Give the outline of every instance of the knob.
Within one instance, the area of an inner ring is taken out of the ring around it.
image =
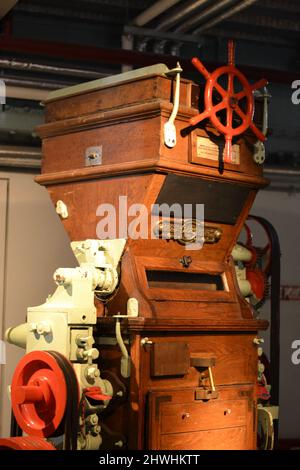
[[[186,419],[190,417],[190,414],[187,412],[182,415],[182,419]]]
[[[264,339],[259,337],[255,337],[253,340],[253,343],[256,345],[260,345],[258,344],[264,343]]]
[[[146,338],[142,338],[141,341],[141,346],[143,346],[148,344],[152,344],[154,343],[150,340],[149,339],[148,337],[144,337]]]

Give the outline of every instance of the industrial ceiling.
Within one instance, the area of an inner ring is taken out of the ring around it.
[[[189,59],[195,55],[201,58],[211,70],[227,60],[226,53],[227,38],[234,38],[237,42],[236,62],[251,81],[265,76],[269,81],[272,98],[270,109],[270,125],[272,136],[267,147],[267,163],[272,166],[297,170],[300,166],[300,139],[299,120],[300,106],[294,105],[291,100],[293,82],[300,79],[300,0],[80,0],[1,0],[0,12],[1,22],[0,45],[0,76],[5,82],[8,90],[6,112],[0,114],[0,145],[24,145],[31,149],[38,149],[40,143],[31,128],[42,119],[42,109],[38,103],[48,90],[159,62],[172,66],[179,60],[187,77],[200,81],[199,75],[194,73]],[[39,151],[36,150],[36,161],[28,157],[29,166],[39,166]],[[26,125],[22,124],[22,115],[27,112]]]

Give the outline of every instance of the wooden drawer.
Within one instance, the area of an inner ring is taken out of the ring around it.
[[[181,450],[185,449],[190,450],[244,450],[248,449],[247,444],[247,432],[246,427],[236,427],[232,428],[185,433],[180,433],[164,435],[161,438],[161,449],[174,450]],[[184,441],[184,448],[181,446]]]
[[[195,388],[189,388],[176,390],[150,391],[148,399],[149,415],[148,427],[149,439],[149,448],[156,450],[197,449],[255,449],[255,427],[256,405],[254,394],[254,387],[240,386],[219,388],[219,398],[206,401],[196,400]]]
[[[201,401],[192,403],[166,404],[162,407],[161,418],[161,433],[171,433],[179,429],[183,432],[189,432],[196,431],[200,429],[204,430],[208,430],[216,426],[222,428],[234,426],[241,426],[246,424],[247,404],[247,400],[242,399],[238,400],[211,400],[207,402]]]
[[[121,122],[116,126],[112,126],[103,120],[98,123],[94,124],[94,128],[90,128],[83,131],[69,131],[68,134],[58,135],[43,139],[43,173],[56,172],[61,171],[78,169],[86,167],[85,157],[87,149],[95,147],[101,148],[101,164],[97,165],[99,169],[108,165],[112,165],[118,163],[147,159],[152,159],[159,153],[159,145],[160,121],[158,117],[152,119],[135,121],[133,122]],[[130,136],[135,136],[133,141],[128,138]]]

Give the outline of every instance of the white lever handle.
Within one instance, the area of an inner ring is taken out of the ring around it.
[[[176,68],[171,70],[169,73],[176,73],[176,78],[175,89],[173,109],[169,119],[164,126],[164,142],[167,147],[172,148],[176,145],[176,129],[174,123],[175,119],[177,115],[179,106],[180,90],[180,74],[182,70],[178,61]]]

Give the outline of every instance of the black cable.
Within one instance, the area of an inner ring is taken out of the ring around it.
[[[271,242],[271,267],[270,271],[271,279],[271,293],[270,297],[271,303],[270,342],[270,372],[271,394],[270,402],[272,405],[279,406],[279,387],[280,377],[279,373],[280,359],[280,259],[281,255],[279,238],[274,226],[268,221],[262,217],[250,215],[249,218],[258,221],[266,231]],[[276,448],[278,444],[278,420],[274,420],[274,447]]]
[[[79,392],[77,378],[74,370],[70,362],[61,354],[55,351],[46,351],[51,355],[52,355],[63,372],[66,384],[67,392],[67,400],[64,420],[65,424],[64,429],[64,444],[65,450],[77,450],[77,442],[79,422]]]
[[[10,437],[21,437],[22,435],[22,430],[17,421],[13,412],[12,410],[11,412],[11,418],[10,433]]]

